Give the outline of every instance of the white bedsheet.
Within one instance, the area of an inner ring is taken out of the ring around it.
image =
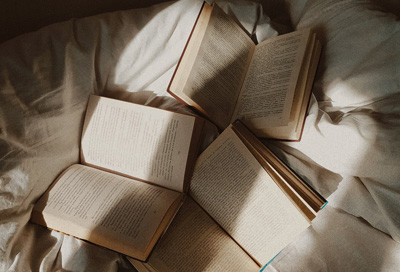
[[[122,11],[51,25],[36,32],[23,35],[0,45],[0,271],[134,271],[122,256],[111,251],[35,225],[29,222],[32,205],[62,170],[79,160],[79,141],[84,112],[89,94],[94,93],[178,111],[189,111],[166,93],[166,89],[201,5],[201,1],[182,1],[174,3],[165,3],[146,9]],[[263,12],[261,5],[242,1],[220,2],[224,9],[238,18],[247,30],[261,40],[277,34],[272,25],[286,31],[291,25],[282,25],[283,21],[291,21],[295,28],[314,27],[323,43],[323,53],[318,71],[302,140],[297,143],[266,141],[292,167],[329,200],[328,206],[322,210],[309,229],[297,240],[283,250],[265,271],[395,271],[400,268],[400,118],[400,39],[398,18],[366,1],[307,1],[285,2],[283,20],[272,10],[265,10],[275,21],[271,21]],[[209,124],[209,142],[215,134],[215,127]],[[264,6],[271,6],[275,1],[264,0]]]

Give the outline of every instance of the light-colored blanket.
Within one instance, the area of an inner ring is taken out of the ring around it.
[[[84,113],[89,94],[97,94],[178,111],[189,111],[166,93],[167,86],[184,47],[201,5],[201,0],[164,3],[149,8],[116,12],[52,25],[33,33],[23,35],[0,45],[0,271],[135,271],[124,257],[114,252],[38,226],[28,222],[33,204],[63,169],[79,161],[79,143]],[[284,12],[281,17],[259,4],[237,0],[219,3],[227,12],[235,16],[259,41],[278,34],[276,30],[289,30],[292,24],[294,28],[313,27],[322,41],[323,52],[316,78],[302,140],[296,143],[264,141],[329,201],[308,230],[280,253],[268,267],[266,271],[394,271],[400,267],[400,45],[399,22],[395,16],[366,1],[297,1],[279,5]],[[209,125],[208,143],[216,134],[215,126]],[[264,0],[265,7],[273,7],[272,1]]]

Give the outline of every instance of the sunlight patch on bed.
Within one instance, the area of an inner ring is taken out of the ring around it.
[[[184,48],[186,40],[189,36],[202,3],[201,1],[188,1],[176,3],[168,3],[150,18],[146,18],[147,22],[141,21],[141,14],[138,13],[136,29],[132,29],[133,35],[129,37],[131,39],[124,42],[124,48],[115,66],[114,78],[109,82],[114,85],[113,88],[121,87],[128,92],[136,92],[145,90],[149,90],[159,94],[166,95],[166,91],[169,81],[173,74],[174,68],[180,57]]]
[[[376,149],[375,145],[378,140],[378,130],[377,121],[374,116],[372,108],[365,108],[361,105],[346,103],[346,99],[337,98],[345,92],[348,100],[358,98],[360,92],[355,90],[353,87],[343,81],[337,81],[334,88],[331,88],[327,94],[333,99],[318,102],[312,97],[303,132],[303,136],[300,142],[288,142],[283,144],[293,147],[298,150],[323,167],[333,172],[343,175],[357,175],[360,169],[364,167],[364,162],[370,160],[371,156],[364,156],[370,154],[371,150]]]

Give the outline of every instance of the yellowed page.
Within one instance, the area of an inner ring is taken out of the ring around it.
[[[195,60],[200,48],[212,11],[215,4],[211,6],[204,1],[201,11],[190,36],[172,79],[169,88],[169,92],[185,103],[190,105],[194,104],[191,98],[182,93],[183,88],[187,82],[190,72],[193,67]]]
[[[147,264],[147,263],[139,261],[139,260],[132,258],[127,257],[128,261],[135,267],[137,271],[142,272],[159,272],[154,270]]]
[[[233,19],[229,17],[216,5],[215,5],[204,37],[196,59],[183,92],[187,96],[213,121],[221,128],[225,128],[229,124],[244,78],[255,45],[248,35],[239,27]]]
[[[195,120],[195,117],[176,113],[132,103],[92,95],[89,101],[81,142],[82,152],[82,160],[84,164],[92,165],[130,176],[182,192],[183,190],[185,173]]]
[[[35,206],[32,220],[48,227],[109,248],[131,256],[143,257],[142,255],[148,248],[165,215],[173,204],[182,197],[180,193],[120,176],[97,169],[81,165],[73,165],[65,171],[57,181]]]
[[[309,226],[308,222],[275,183],[236,135],[229,127],[202,153],[197,162],[191,184],[190,194],[241,246],[261,264],[265,264],[269,261],[297,236]]]
[[[248,123],[253,127],[260,128],[271,126],[279,126],[286,125],[289,121],[294,95],[302,63],[305,53],[311,30],[307,29],[269,39],[257,45],[243,86],[243,90],[239,99],[237,109],[232,120],[241,119]]]
[[[231,127],[253,155],[269,174],[273,178],[275,182],[288,197],[298,208],[309,221],[310,222],[315,218],[316,214],[326,202],[326,201],[300,178],[260,141],[239,121],[236,121]]]
[[[194,272],[199,271],[259,271],[260,267],[237,245],[235,241],[220,228],[204,211],[191,198],[187,198],[166,233],[160,240],[151,254],[146,265],[156,271],[170,272],[175,271],[190,271]],[[139,271],[142,271],[138,266]]]
[[[300,140],[306,116],[307,109],[310,98],[312,86],[314,81],[314,77],[316,72],[321,51],[321,46],[318,40],[315,40],[315,33],[312,41],[313,46],[309,46],[307,54],[305,56],[302,69],[296,88],[296,92],[294,98],[294,102],[292,107],[290,119],[287,125],[283,126],[271,126],[260,128],[250,127],[251,123],[246,123],[257,136],[267,138],[273,138],[291,140]]]

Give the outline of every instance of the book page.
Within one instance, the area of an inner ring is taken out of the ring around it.
[[[162,233],[158,230],[166,214],[174,203],[181,200],[182,194],[177,192],[123,177],[97,169],[81,165],[74,165],[66,170],[34,207],[33,221],[51,228],[92,242],[131,256],[140,257],[148,250],[149,244],[155,243],[157,237]]]
[[[309,226],[308,222],[258,162],[229,126],[200,156],[196,165],[191,184],[190,193],[194,200],[201,206],[252,256],[261,264],[265,264],[269,261],[297,236]]]
[[[168,92],[176,98],[185,104],[192,105],[192,107],[195,103],[191,98],[182,93],[194,64],[197,55],[211,16],[215,4],[210,5],[204,1],[202,8],[196,21],[180,59],[171,80],[170,84],[168,88]],[[197,107],[199,111],[202,109]]]
[[[248,35],[238,26],[234,20],[227,15],[216,5],[215,5],[201,46],[186,85],[183,91],[184,94],[189,97],[201,108],[203,113],[205,114],[221,128],[225,128],[229,124],[230,118],[233,112],[246,71],[255,45]]]
[[[148,270],[169,272],[176,271],[190,271],[194,272],[199,271],[259,271],[260,267],[246,254],[234,240],[221,229],[216,222],[207,215],[202,208],[189,197],[188,197],[171,224],[166,233],[160,240],[151,254],[145,266],[153,268]]]
[[[252,127],[260,128],[268,126],[281,126],[286,125],[289,121],[294,95],[299,74],[309,37],[310,29],[299,31],[269,39],[257,45],[243,86],[243,90],[239,99],[237,110],[232,121],[240,119],[246,123],[250,123]]]
[[[316,214],[327,201],[323,198],[295,173],[267,147],[247,128],[239,121],[237,121],[231,125],[236,134],[246,146],[253,155],[268,173],[273,178],[275,182],[288,197],[298,208],[309,221],[310,222],[315,218]]]
[[[184,187],[184,180],[195,121],[195,117],[171,112],[137,104],[96,96],[91,96],[88,106],[81,142],[83,163],[123,174],[182,192]]]
[[[250,127],[251,124],[247,123],[247,124],[256,135],[260,137],[293,140],[300,140],[305,120],[313,84],[321,51],[321,46],[318,40],[317,41],[314,33],[312,39],[310,42],[310,46],[308,46],[300,73],[298,82],[293,100],[293,104],[289,121],[287,125],[283,126],[272,126],[261,128]]]

